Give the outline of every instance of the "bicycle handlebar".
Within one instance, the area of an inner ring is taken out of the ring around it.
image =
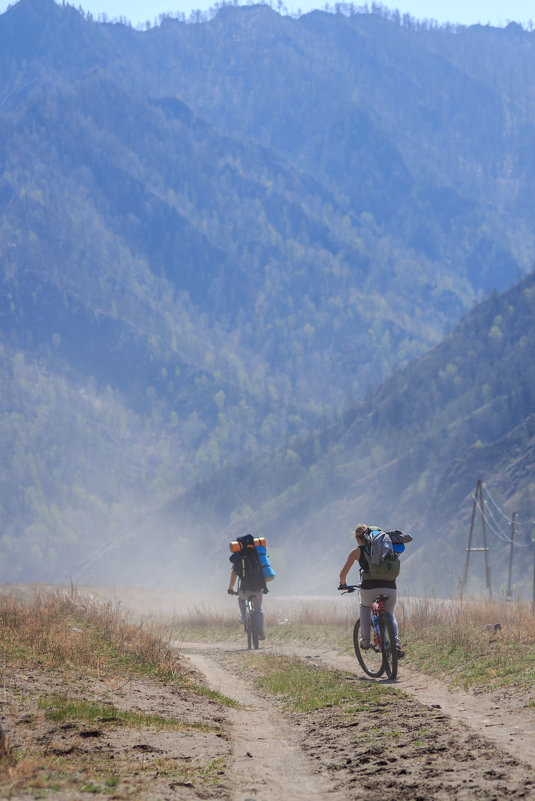
[[[360,589],[362,585],[339,585],[338,590],[343,590],[341,594],[351,593],[355,591],[356,589]]]

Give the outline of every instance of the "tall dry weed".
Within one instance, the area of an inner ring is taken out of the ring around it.
[[[118,604],[82,595],[74,586],[68,591],[37,591],[28,599],[15,598],[7,594],[0,595],[0,658],[4,665],[20,658],[34,660],[49,666],[72,665],[99,671],[108,663],[121,655],[127,654],[140,662],[155,665],[165,670],[177,670],[177,658],[160,631],[153,625],[134,624],[129,622],[128,614],[122,611]]]
[[[475,630],[489,632],[505,637],[535,642],[535,617],[530,603],[520,599],[509,601],[502,598],[494,600],[475,596],[466,596],[461,600],[448,601],[426,598],[400,602],[399,607],[398,618],[404,630],[418,636],[422,636],[436,629],[456,631],[457,638],[462,631]]]
[[[412,665],[427,672],[440,674],[454,685],[480,692],[506,688],[511,692],[522,692],[529,703],[535,692],[535,618],[529,603],[522,600],[491,599],[464,595],[462,601],[458,599],[447,602],[425,599],[415,602],[409,601],[401,604],[402,613],[398,618],[403,639]]]
[[[357,608],[353,602],[345,603],[341,600],[302,599],[298,597],[286,598],[278,598],[267,595],[263,603],[264,618],[266,626],[271,628],[281,625],[309,625],[313,626],[332,625],[344,625],[349,621],[354,621]],[[201,604],[186,608],[174,614],[173,623],[176,627],[197,628],[229,629],[235,627],[238,615],[238,603],[234,600],[226,606],[216,606],[209,604]]]

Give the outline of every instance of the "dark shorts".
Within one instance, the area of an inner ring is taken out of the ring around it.
[[[361,588],[366,590],[367,589],[375,589],[382,588],[397,589],[395,581],[382,580],[376,579],[366,579],[362,581]]]

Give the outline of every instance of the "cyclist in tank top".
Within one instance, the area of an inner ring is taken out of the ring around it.
[[[366,649],[370,647],[371,616],[371,607],[377,595],[382,594],[389,597],[384,601],[384,610],[393,622],[395,638],[398,651],[398,658],[402,658],[405,654],[401,649],[401,644],[398,631],[398,625],[394,614],[394,610],[397,598],[397,589],[395,580],[374,579],[368,574],[369,567],[365,550],[365,535],[370,528],[364,524],[359,524],[356,528],[354,534],[358,544],[350,553],[340,573],[340,582],[339,589],[346,589],[346,581],[348,573],[355,563],[359,564],[361,576],[360,603],[360,614],[361,648]]]

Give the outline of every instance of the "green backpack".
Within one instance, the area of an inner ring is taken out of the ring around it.
[[[364,538],[366,543],[364,549],[366,560],[368,564],[368,570],[362,572],[362,578],[369,578],[375,580],[383,580],[392,581],[396,579],[400,572],[400,561],[398,555],[393,549],[392,543],[389,534],[376,527],[369,527],[367,532]]]
[[[376,565],[367,559],[368,563],[368,571],[365,571],[366,577],[367,578],[392,581],[396,579],[400,572],[400,561],[398,556],[396,553],[392,553],[384,558],[384,559]]]

